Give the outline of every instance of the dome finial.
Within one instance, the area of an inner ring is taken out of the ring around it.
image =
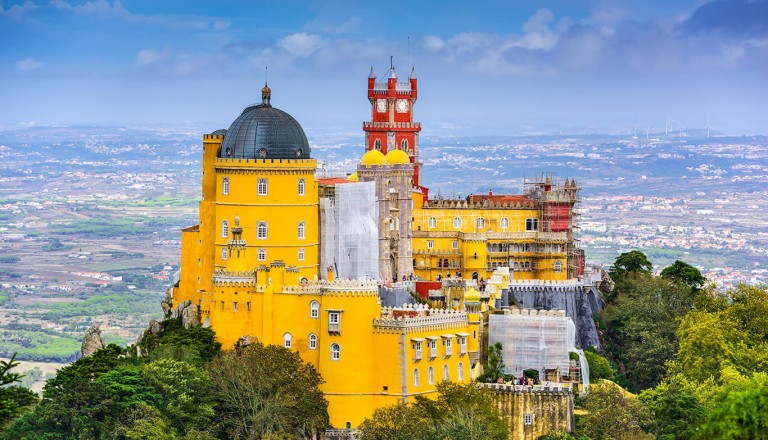
[[[265,84],[262,90],[262,104],[264,105],[271,106],[270,102],[271,96],[271,90],[267,84],[265,80]]]

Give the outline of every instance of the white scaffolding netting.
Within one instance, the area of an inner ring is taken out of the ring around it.
[[[335,184],[334,198],[320,198],[321,236],[321,272],[324,276],[326,271],[330,266],[338,279],[379,279],[378,255],[379,247],[377,219],[377,202],[374,182]]]
[[[578,369],[584,392],[589,388],[589,370],[583,351],[575,347],[575,324],[561,311],[542,311],[523,309],[511,309],[509,314],[489,314],[489,346],[498,342],[502,343],[502,352],[505,373],[522,378],[524,370],[537,370],[542,378],[546,377],[546,372],[556,370],[556,382],[567,376],[573,380],[574,369],[571,363],[569,353],[573,352],[579,354]]]

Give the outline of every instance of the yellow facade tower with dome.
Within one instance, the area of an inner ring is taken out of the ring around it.
[[[261,104],[247,107],[227,130],[219,130],[203,137],[203,179],[198,224],[182,231],[180,282],[171,289],[175,305],[187,301],[198,307],[203,325],[215,329],[217,339],[227,351],[255,340],[265,344],[277,344],[295,352],[318,369],[325,382],[321,387],[329,404],[330,423],[337,428],[356,427],[378,407],[412,400],[419,395],[434,397],[439,381],[468,382],[473,367],[478,363],[481,328],[476,318],[463,310],[437,309],[412,304],[399,307],[383,307],[379,296],[381,287],[378,280],[332,280],[320,269],[319,190],[315,172],[317,167],[302,127],[290,115],[271,106],[271,90],[264,85]],[[368,152],[363,162],[375,167],[390,163],[402,173],[413,173],[404,152]],[[371,185],[352,176],[345,185]],[[410,193],[405,190],[400,204],[410,200]]]

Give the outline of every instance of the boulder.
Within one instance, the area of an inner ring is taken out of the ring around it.
[[[611,277],[610,277],[609,273],[604,270],[601,270],[601,281],[599,285],[599,290],[603,293],[609,293],[615,288],[615,283]]]
[[[105,347],[105,346],[101,337],[101,333],[100,328],[98,324],[94,324],[89,327],[84,336],[81,348],[81,353],[84,358],[91,355],[100,349]]]
[[[186,328],[191,328],[189,327],[200,325],[198,310],[198,306],[192,304],[187,307],[183,309],[181,313],[181,317],[182,325]]]
[[[234,345],[236,349],[241,349],[246,347],[256,342],[257,340],[254,336],[250,335],[244,335],[237,339]]]

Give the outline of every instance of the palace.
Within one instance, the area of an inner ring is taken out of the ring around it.
[[[545,280],[553,283],[582,275],[584,263],[574,226],[578,187],[568,179],[561,187],[551,177],[528,183],[525,195],[473,195],[461,200],[432,200],[422,184],[418,148],[421,125],[413,120],[413,108],[417,98],[417,78],[412,70],[407,82],[399,82],[392,66],[385,82],[378,82],[372,68],[368,81],[371,121],[363,123],[366,150],[355,172],[346,178],[316,178],[317,163],[301,125],[291,116],[271,105],[271,90],[265,83],[260,104],[248,106],[227,130],[218,130],[203,136],[202,189],[198,223],[182,231],[180,281],[171,289],[174,305],[187,301],[198,309],[204,325],[212,327],[226,350],[254,341],[285,346],[316,367],[326,382],[321,386],[329,403],[330,423],[337,428],[356,427],[378,407],[412,399],[418,395],[434,396],[438,381],[467,382],[478,373],[484,326],[482,311],[502,300],[477,291],[497,268],[509,267],[515,279]],[[413,299],[419,283],[449,278],[466,280],[459,296],[437,308],[419,304]]]

